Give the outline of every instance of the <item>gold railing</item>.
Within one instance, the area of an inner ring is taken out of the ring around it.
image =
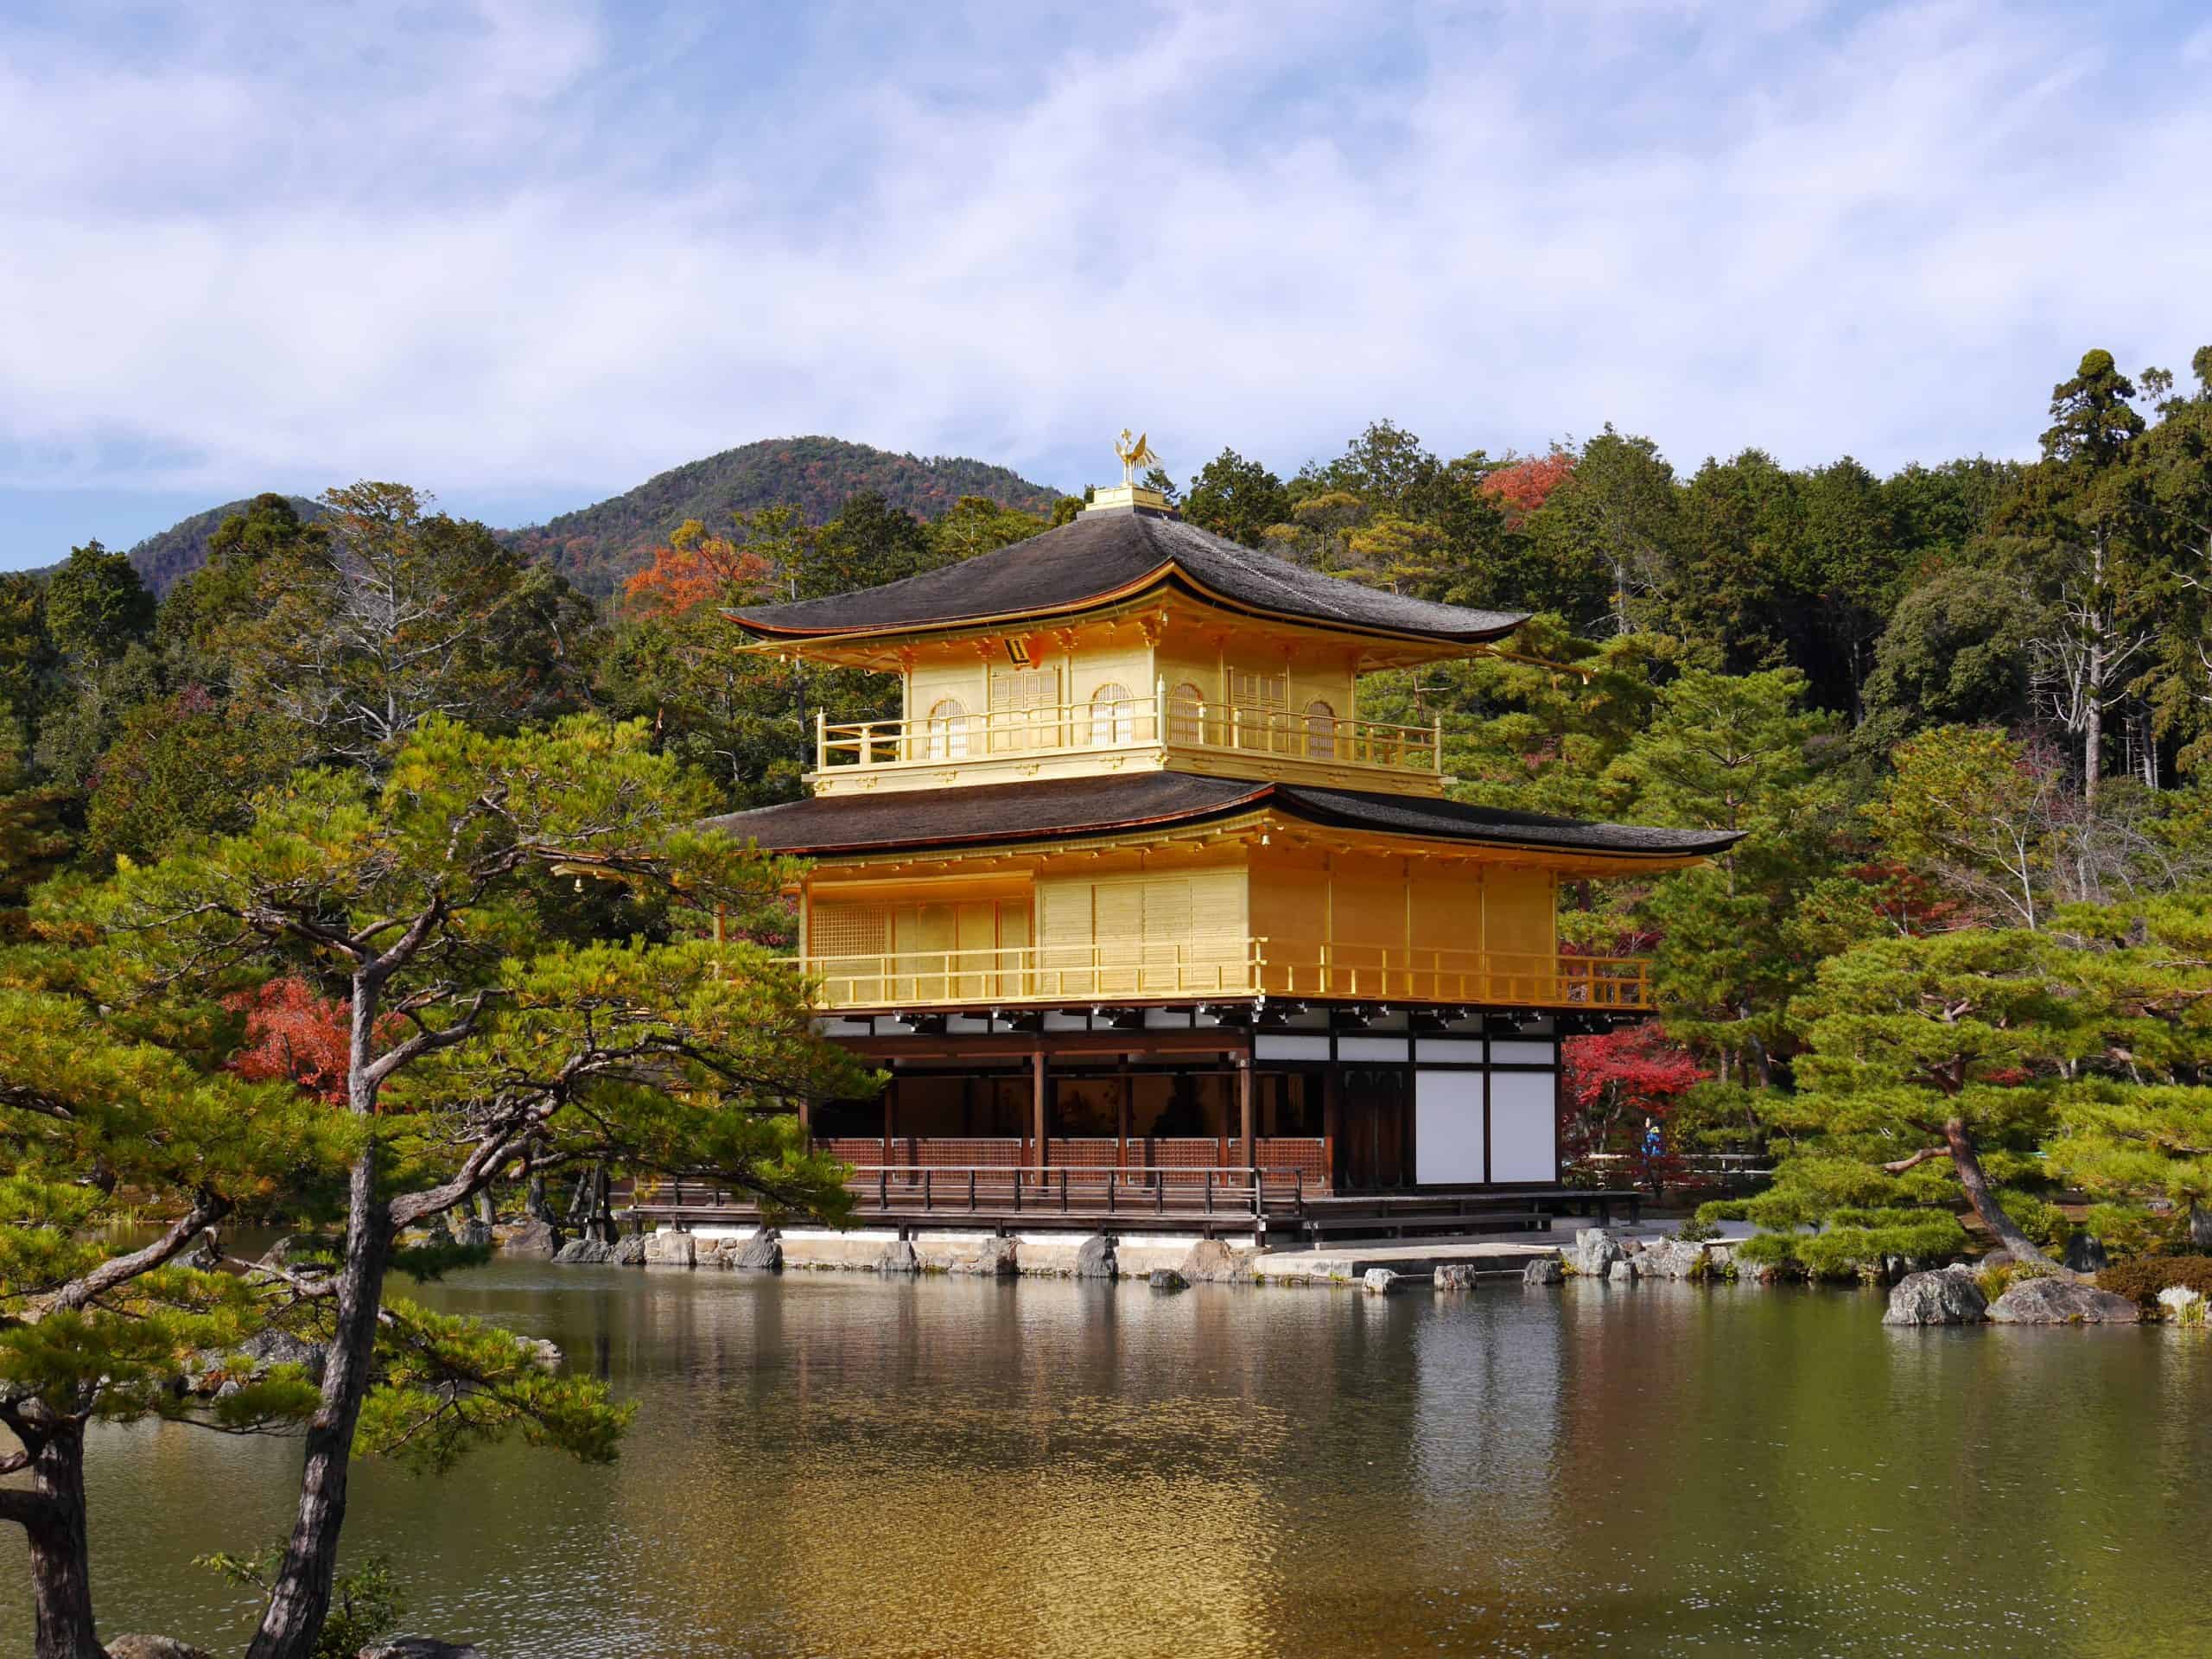
[[[1325,765],[1431,773],[1440,771],[1440,721],[1427,727],[1405,726],[1281,709],[1213,704],[1172,696],[1164,685],[1150,696],[919,718],[834,723],[817,715],[816,769],[939,766],[976,760],[1157,747],[1273,756]]]
[[[1647,963],[1642,959],[1278,941],[1224,934],[1170,944],[1108,939],[1088,944],[928,950],[802,958],[800,968],[817,986],[816,1006],[830,1010],[1000,1005],[1122,999],[1158,1001],[1194,997],[1310,998],[1641,1010],[1651,1007]]]

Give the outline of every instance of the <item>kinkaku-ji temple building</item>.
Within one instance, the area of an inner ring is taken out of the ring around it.
[[[1448,797],[1440,728],[1360,719],[1360,677],[1485,652],[1526,619],[1417,600],[1327,576],[1185,524],[1160,493],[1124,481],[1064,525],[1002,550],[870,590],[734,613],[758,650],[899,677],[899,719],[815,726],[809,798],[717,819],[727,832],[808,862],[797,892],[804,969],[816,986],[823,1031],[890,1074],[880,1097],[812,1108],[810,1135],[853,1167],[863,1216],[912,1225],[1326,1232],[1543,1211],[1560,1198],[1560,1039],[1643,1014],[1650,1005],[1643,963],[1561,951],[1554,926],[1559,885],[1682,868],[1730,843],[1731,835],[1578,822],[1467,804]],[[677,1192],[658,1207],[674,1220],[728,1195]]]

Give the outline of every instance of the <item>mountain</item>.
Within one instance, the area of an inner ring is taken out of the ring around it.
[[[139,542],[128,551],[130,563],[140,576],[157,595],[162,595],[184,577],[197,570],[207,560],[208,543],[213,533],[228,517],[245,512],[251,499],[241,499],[198,513]],[[313,518],[320,510],[309,500],[296,497],[288,499],[303,518]]]
[[[872,490],[920,518],[934,519],[965,495],[978,495],[1031,513],[1048,515],[1061,492],[1026,480],[1007,468],[959,457],[917,458],[823,435],[756,442],[673,468],[626,493],[536,525],[497,532],[501,542],[550,563],[588,593],[604,596],[650,560],[650,552],[687,518],[697,518],[716,531],[728,528],[733,512],[779,505],[795,505],[810,523],[825,523],[855,493]],[[208,540],[225,518],[249,505],[242,499],[196,514],[137,543],[129,554],[135,569],[159,594],[205,563]],[[308,500],[289,498],[304,518],[317,511]]]
[[[502,532],[501,539],[550,563],[586,591],[604,595],[650,561],[650,552],[685,520],[696,518],[716,531],[728,528],[733,512],[779,505],[794,505],[810,523],[826,522],[852,494],[870,490],[921,518],[934,519],[964,495],[979,495],[1027,512],[1047,515],[1061,492],[1029,482],[1008,469],[961,457],[917,458],[823,435],[757,442],[671,469],[620,495],[526,529]]]

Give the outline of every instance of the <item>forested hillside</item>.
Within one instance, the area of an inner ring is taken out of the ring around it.
[[[156,595],[165,594],[176,582],[200,568],[206,561],[209,540],[224,521],[244,512],[250,504],[243,499],[195,514],[139,542],[129,550],[131,565]],[[295,510],[310,518],[316,510],[313,503],[297,497],[289,499]]]
[[[780,505],[793,507],[810,524],[824,524],[855,494],[874,493],[893,506],[925,519],[936,518],[964,496],[980,496],[1018,510],[1048,513],[1059,492],[1030,483],[1007,468],[957,457],[918,458],[828,437],[812,436],[754,442],[673,468],[631,491],[538,525],[502,533],[502,539],[534,559],[544,561],[590,594],[607,594],[650,559],[652,551],[687,519],[726,525],[732,514]]]
[[[1662,1023],[1575,1045],[1567,1133],[1578,1151],[1636,1150],[1645,1119],[1663,1124],[1668,1144],[1782,1155],[1782,1177],[1748,1211],[1770,1226],[1768,1261],[1822,1271],[1951,1249],[1962,1211],[2028,1253],[2062,1242],[2090,1195],[2099,1230],[2140,1249],[2212,1226],[2212,347],[2186,380],[2091,352],[2019,425],[2039,438],[2032,463],[1950,460],[1878,477],[1851,459],[1791,470],[1756,448],[1679,472],[1647,439],[1612,430],[1541,456],[1440,455],[1386,421],[1287,479],[1226,448],[1179,493],[1194,522],[1346,578],[1440,600],[1538,613],[1503,653],[1367,681],[1360,715],[1441,725],[1463,798],[1580,816],[1748,832],[1708,868],[1569,888],[1560,931],[1573,951],[1649,956]],[[732,807],[795,796],[813,722],[889,713],[894,682],[739,653],[724,608],[765,594],[810,596],[890,581],[1034,536],[1076,508],[1024,512],[982,493],[942,501],[969,474],[820,440],[739,450],[521,539],[435,514],[398,484],[333,490],[312,512],[264,495],[207,537],[208,563],[157,601],[128,558],[88,545],[48,577],[0,578],[0,906],[57,870],[106,871],[250,823],[255,791],[314,766],[379,776],[409,735],[441,719],[505,734],[577,711],[632,720]],[[906,496],[847,489],[849,461],[906,481]]]

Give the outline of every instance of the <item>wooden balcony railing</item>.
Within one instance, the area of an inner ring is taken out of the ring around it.
[[[817,715],[816,770],[931,766],[992,760],[1148,748],[1274,757],[1318,765],[1429,774],[1440,772],[1440,721],[1427,727],[1404,726],[1285,709],[1219,705],[1173,696],[1163,683],[1150,696],[912,719],[832,723]]]
[[[1256,997],[1403,1001],[1487,1006],[1585,1007],[1636,1011],[1651,1007],[1648,963],[1642,959],[1282,941],[1224,935],[1171,944],[1116,940],[985,950],[924,950],[802,958],[800,969],[817,985],[816,1005],[826,1010],[995,1006],[1123,999],[1140,1001]]]

